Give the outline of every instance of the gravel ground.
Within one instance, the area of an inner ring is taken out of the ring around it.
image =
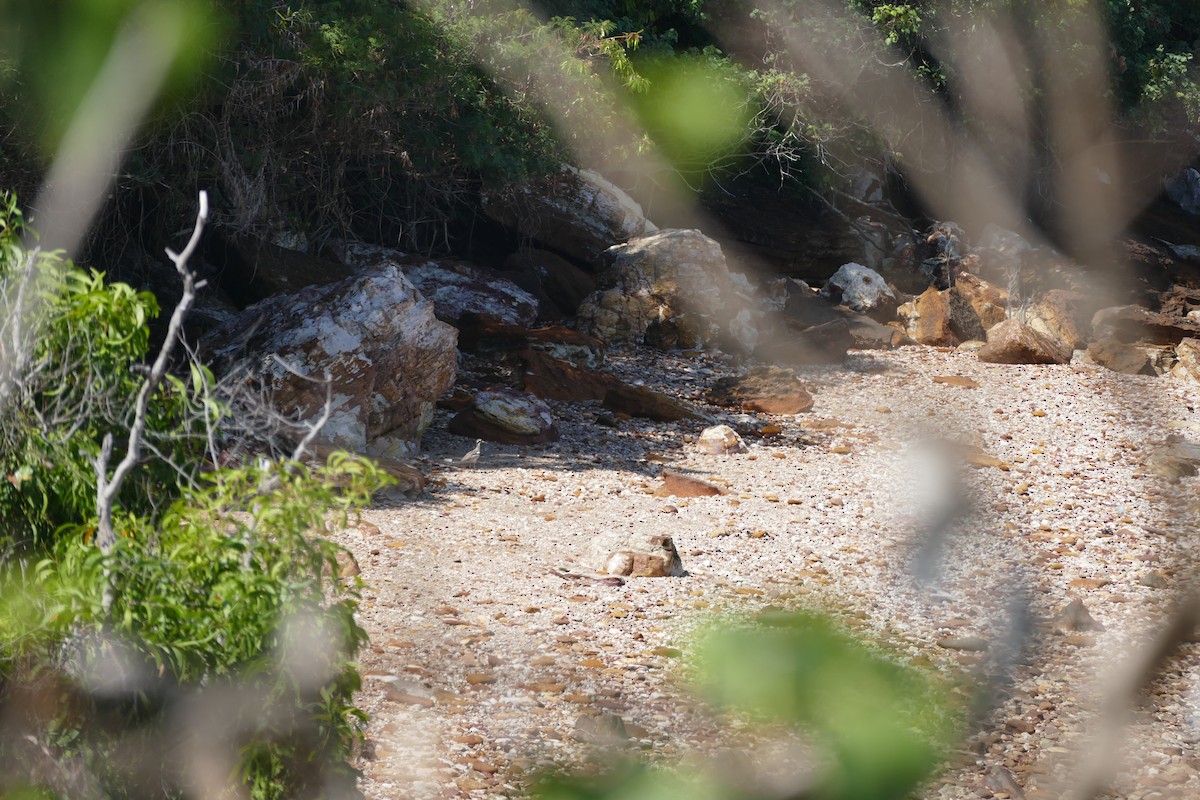
[[[588,720],[616,714],[625,722],[631,751],[662,764],[711,765],[736,748],[763,774],[795,762],[779,743],[707,711],[685,688],[691,634],[712,612],[817,606],[888,644],[899,657],[956,676],[981,675],[1011,663],[1013,681],[921,797],[1053,797],[1096,750],[1096,707],[1147,643],[1193,572],[1197,477],[1171,483],[1148,470],[1145,459],[1171,440],[1200,441],[1200,387],[1171,379],[1120,375],[1091,365],[1007,366],[986,364],[965,353],[912,346],[893,351],[853,352],[842,366],[797,371],[816,399],[811,413],[784,417],[739,414],[702,404],[701,394],[718,377],[739,372],[738,364],[721,357],[669,355],[640,349],[609,352],[610,370],[695,403],[715,421],[771,434],[746,437],[749,453],[716,456],[697,453],[692,444],[706,423],[621,422],[615,429],[597,425],[594,405],[554,404],[561,441],[532,449],[488,444],[471,468],[445,463],[474,444],[446,433],[440,416],[426,438],[422,467],[431,481],[426,497],[372,508],[360,525],[337,536],[357,556],[367,588],[359,617],[371,636],[360,703],[372,715],[360,766],[369,799],[523,796],[529,775],[552,766],[580,767],[601,757]],[[1112,797],[1135,798],[1200,797],[1198,646],[1187,644],[1143,697],[1123,732]],[[597,533],[615,528],[671,533],[688,576],[630,579],[622,586],[563,579],[549,570],[574,565]],[[728,490],[721,496],[686,499],[653,495],[663,466],[708,479]],[[1104,629],[1055,626],[1052,621],[1077,598]],[[1014,633],[1028,626],[1036,635],[1024,650],[1014,643]],[[977,388],[933,381],[938,375],[970,378]],[[964,639],[986,641],[988,650],[947,648]]]

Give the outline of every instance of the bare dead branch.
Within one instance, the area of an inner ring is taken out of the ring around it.
[[[165,376],[175,344],[181,333],[183,321],[195,300],[196,292],[203,284],[196,281],[195,275],[187,266],[197,247],[209,214],[207,193],[202,190],[199,194],[199,209],[192,235],[183,251],[177,254],[168,249],[167,253],[183,280],[183,293],[172,314],[165,339],[147,377],[143,382],[134,404],[134,415],[124,456],[109,477],[108,472],[108,460],[112,453],[113,442],[111,433],[105,435],[102,445],[101,452],[94,462],[97,481],[97,510],[98,520],[97,543],[104,551],[108,551],[116,541],[112,523],[113,504],[122,484],[137,462],[142,449],[150,397]]]

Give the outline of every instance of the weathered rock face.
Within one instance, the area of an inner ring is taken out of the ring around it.
[[[731,339],[739,329],[733,322],[746,306],[736,292],[721,248],[714,240],[695,230],[661,230],[611,248],[604,255],[610,266],[599,278],[600,289],[581,303],[578,316],[591,332],[608,342],[621,341],[643,342],[651,325],[670,322],[678,328],[688,330],[704,344]],[[755,342],[742,341],[741,345],[744,350],[752,350]]]
[[[722,406],[739,408],[744,411],[771,414],[797,414],[811,410],[814,401],[812,396],[792,370],[778,367],[766,366],[755,366],[746,376],[718,378],[708,394],[709,401]]]
[[[431,422],[435,401],[453,385],[457,360],[455,330],[434,318],[433,305],[425,300],[395,265],[372,270],[327,286],[310,287],[294,294],[275,296],[248,309],[207,335],[200,345],[219,377],[243,370],[248,382],[269,392],[278,411],[307,421],[319,417],[326,402],[326,375],[331,383],[332,404],[330,417],[318,439],[320,443],[389,458],[405,457],[417,448],[421,436]]]
[[[484,193],[483,211],[502,224],[512,227],[552,249],[585,263],[592,262],[609,247],[656,230],[655,226],[647,220],[640,206],[625,192],[594,171],[569,168],[542,184],[521,189],[516,198],[508,194]]]
[[[550,409],[545,403],[532,395],[504,388],[479,391],[468,407],[459,412],[447,425],[450,432],[466,437],[507,444],[536,444],[557,440],[559,435]]]
[[[1148,375],[1155,374],[1148,355],[1138,348],[1112,339],[1107,339],[1091,343],[1087,348],[1087,355],[1094,363],[1114,371],[1131,375],[1143,374]]]
[[[950,314],[950,325],[960,341],[983,339],[990,328],[1004,320],[1007,314],[1007,293],[972,274],[964,272],[958,275],[953,286],[946,292]]]
[[[904,324],[907,335],[920,344],[935,346],[956,346],[960,340],[951,328],[951,308],[946,294],[931,286],[916,298],[899,307],[897,315]]]
[[[821,293],[836,303],[842,304],[854,311],[866,314],[876,319],[890,319],[894,315],[897,304],[897,298],[881,275],[868,267],[853,262],[842,265],[827,282]]]
[[[1192,338],[1183,338],[1175,349],[1177,363],[1170,369],[1170,375],[1176,378],[1200,382],[1200,340]]]
[[[987,331],[987,344],[977,352],[979,359],[986,362],[1012,364],[1065,364],[1071,360],[1072,350],[1059,340],[1038,332],[1016,319],[1007,319]]]
[[[1092,329],[1097,338],[1114,338],[1125,343],[1178,344],[1183,338],[1200,338],[1200,321],[1165,313],[1155,313],[1137,304],[1099,309],[1092,318]]]
[[[1046,293],[1026,311],[1025,321],[1035,330],[1054,337],[1062,341],[1073,349],[1079,349],[1086,346],[1091,333],[1090,318],[1095,307],[1092,300],[1078,293],[1055,289]]]

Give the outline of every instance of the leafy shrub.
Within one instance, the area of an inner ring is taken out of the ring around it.
[[[365,715],[351,701],[360,681],[354,658],[366,635],[354,619],[358,588],[338,581],[340,548],[326,539],[327,527],[343,525],[387,480],[370,461],[338,453],[318,470],[285,460],[199,473],[201,433],[224,411],[205,393],[211,376],[195,367],[187,379],[172,376],[152,398],[149,426],[159,438],[119,499],[115,545],[104,550],[95,543],[95,458],[102,435],[124,431],[149,341],[146,322],[157,309],[150,297],[42,254],[25,252],[16,238],[21,228],[15,201],[8,197],[1,250],[9,268],[3,298],[28,274],[39,295],[39,332],[4,408],[7,423],[0,453],[8,478],[3,484],[0,566],[0,709],[20,709],[0,740],[0,793],[46,791],[62,797],[176,795],[202,784],[214,793],[242,783],[256,799],[353,792],[354,774],[345,763]]]
[[[28,367],[15,377],[12,393],[0,410],[0,472],[0,546],[48,544],[57,527],[92,517],[95,509],[95,459],[105,434],[121,435],[131,423],[132,402],[142,378],[132,369],[143,361],[149,346],[148,322],[160,311],[153,295],[119,283],[106,284],[102,273],[78,268],[53,253],[24,251],[20,238],[29,235],[14,195],[0,193],[0,285],[6,286],[8,328],[24,325],[28,335]],[[129,510],[142,514],[172,499],[178,469],[195,469],[202,451],[203,409],[197,413],[191,386],[179,381],[160,390],[148,426],[149,441],[158,453],[125,488],[120,499]],[[18,319],[16,289],[28,276],[27,320]],[[21,354],[7,352],[9,360]]]

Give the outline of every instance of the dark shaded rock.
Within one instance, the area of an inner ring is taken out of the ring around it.
[[[575,402],[604,400],[609,390],[623,384],[618,378],[606,372],[580,367],[556,358],[545,352],[531,349],[516,353],[522,388],[543,399]]]
[[[591,263],[607,248],[657,229],[646,219],[641,207],[628,194],[596,172],[569,167],[562,172],[535,184],[501,192],[489,191],[484,193],[482,207],[487,215],[552,249],[584,263]]]
[[[796,366],[840,363],[848,350],[855,346],[855,340],[849,324],[844,317],[827,323],[811,327],[801,332],[786,334],[759,344],[754,354],[761,359],[775,364]]]
[[[555,253],[544,250],[525,248],[509,256],[505,263],[505,269],[533,275],[540,289],[563,315],[570,316],[576,313],[581,302],[596,289],[595,279],[586,272]]]
[[[1099,338],[1113,338],[1124,343],[1177,344],[1184,338],[1200,338],[1200,322],[1164,313],[1155,313],[1137,304],[1099,309],[1092,318],[1093,335]]]
[[[507,325],[473,317],[467,317],[460,321],[459,348],[464,351],[492,357],[506,356],[527,349],[537,350],[580,367],[595,368],[603,364],[605,345],[599,340],[582,332],[560,326],[550,326],[535,328]]]
[[[987,333],[987,343],[978,352],[979,359],[987,362],[1013,364],[1064,364],[1070,362],[1072,351],[1065,344],[1049,336],[1038,332],[1016,319],[1008,319],[991,328]]]
[[[308,286],[319,286],[337,282],[353,275],[355,270],[351,267],[311,255],[243,236],[230,242],[231,260],[219,275],[220,285],[233,300],[243,307],[276,295],[296,292]]]
[[[1151,364],[1149,356],[1143,351],[1133,346],[1111,339],[1106,339],[1090,343],[1087,349],[1088,356],[1094,363],[1120,373],[1135,375],[1152,375],[1156,374]]]
[[[604,397],[603,402],[604,407],[615,412],[666,422],[671,422],[689,418],[699,418],[697,412],[689,405],[664,394],[642,386],[632,386],[621,383],[609,388]]]
[[[252,391],[266,391],[280,413],[297,420],[312,420],[320,415],[327,399],[326,377],[331,382],[331,416],[318,437],[319,443],[385,457],[400,458],[414,451],[430,421],[434,404],[453,384],[457,361],[455,329],[435,319],[433,308],[395,265],[371,270],[330,285],[310,287],[293,294],[276,296],[251,307],[211,332],[201,342],[202,351],[219,377],[237,376]]]
[[[557,440],[559,436],[549,407],[532,395],[505,388],[480,391],[468,407],[452,418],[448,426],[449,431],[458,435],[506,444],[539,444]]]
[[[744,376],[718,378],[708,394],[709,401],[720,406],[739,408],[744,411],[771,414],[797,414],[812,410],[813,398],[792,370],[773,366],[757,366]]]

